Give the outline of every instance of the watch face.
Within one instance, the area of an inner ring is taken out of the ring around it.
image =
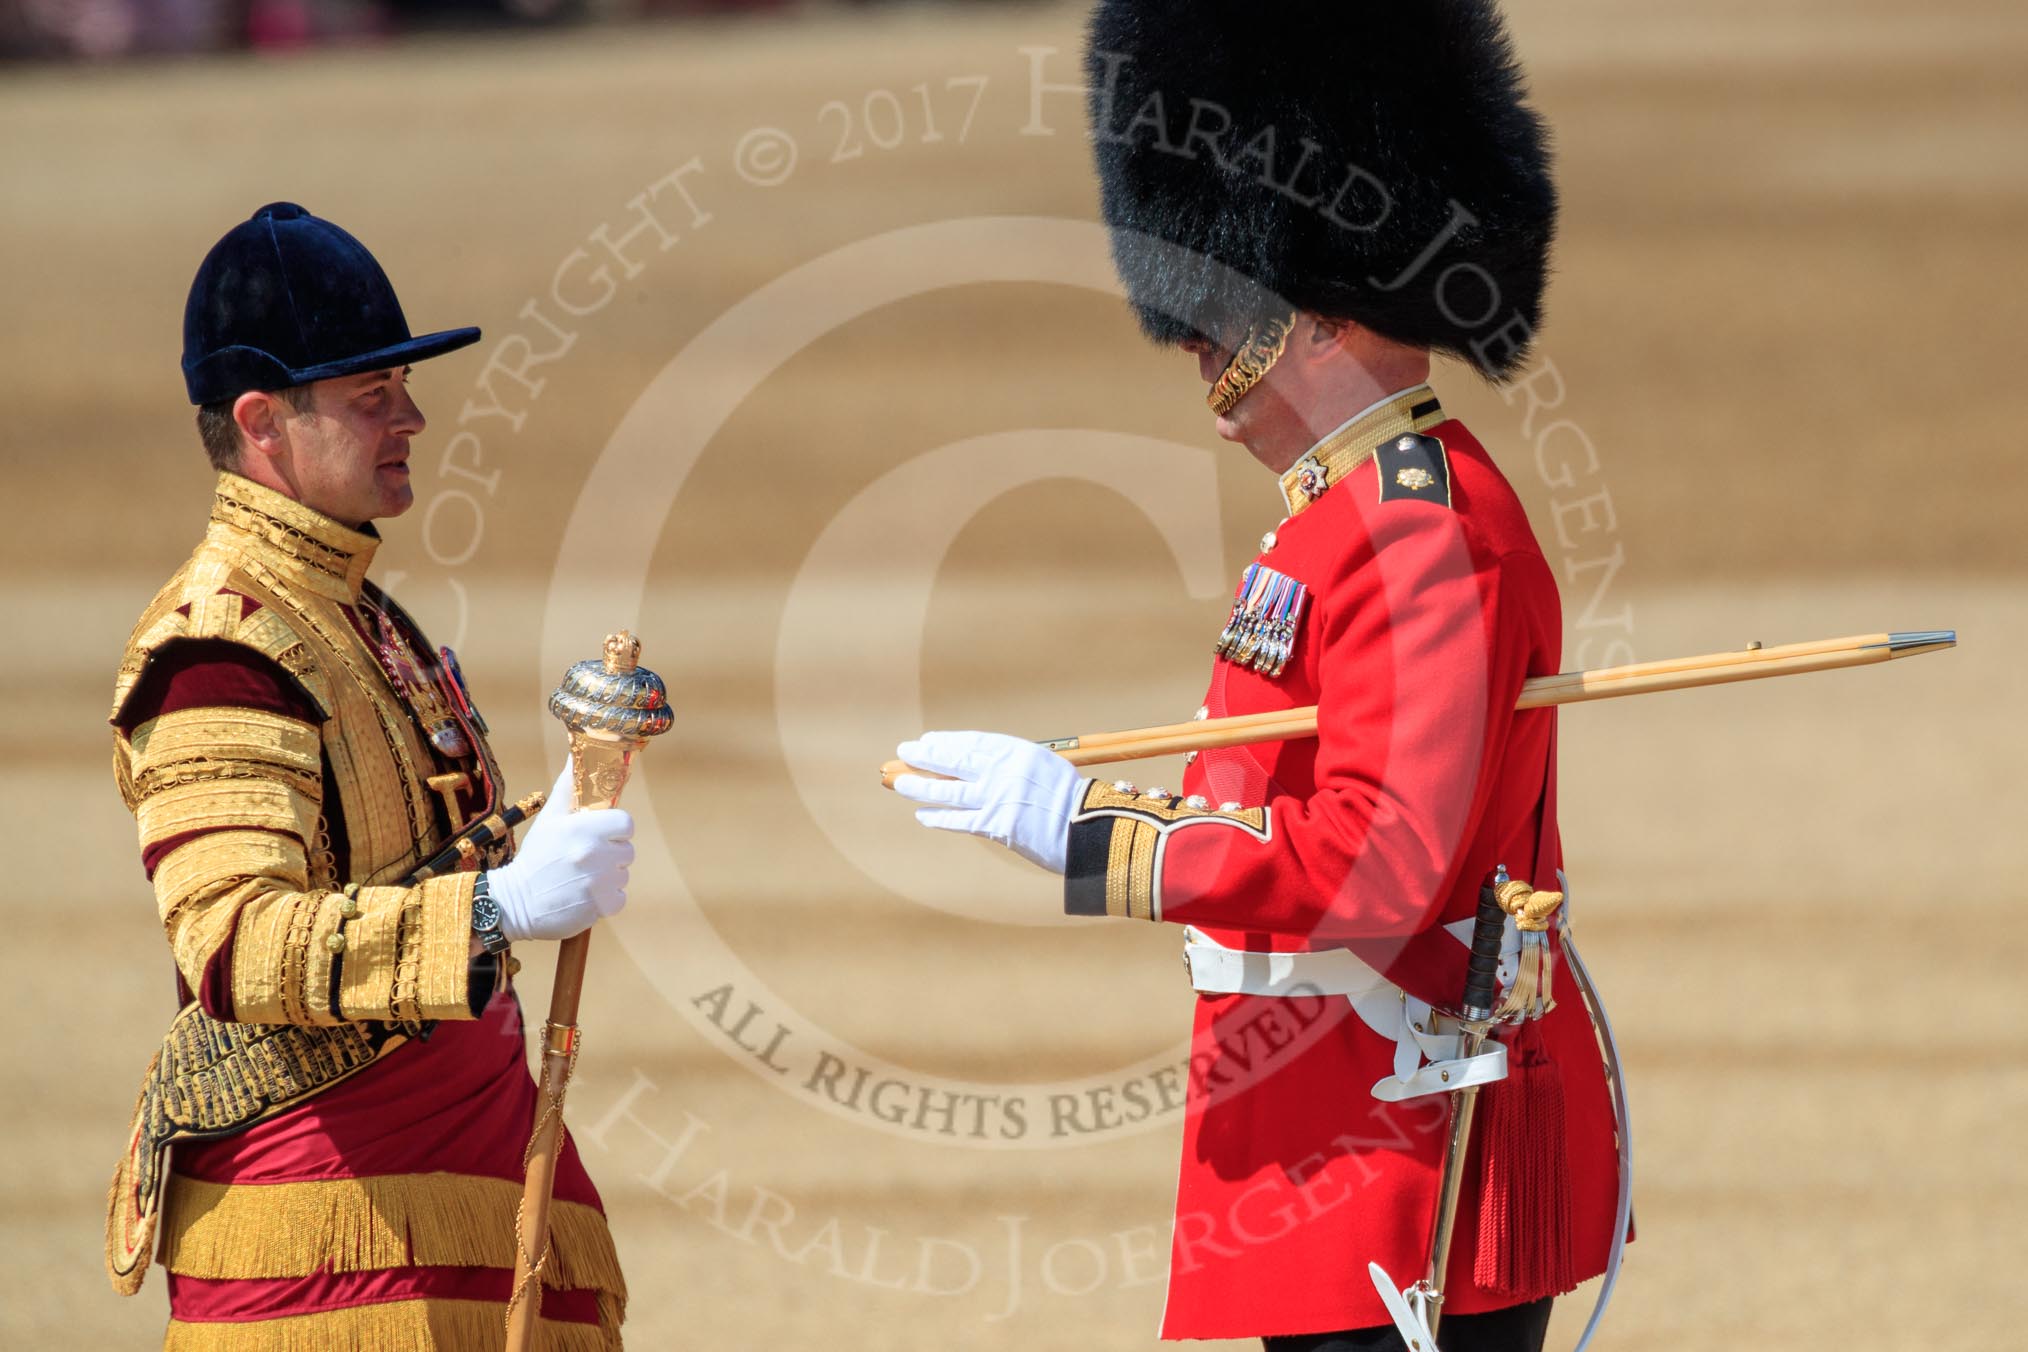
[[[500,911],[496,902],[488,896],[475,896],[473,901],[471,926],[474,931],[486,931],[498,929],[500,921]]]

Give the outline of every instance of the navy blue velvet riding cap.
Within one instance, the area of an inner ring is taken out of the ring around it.
[[[277,389],[332,377],[403,365],[458,349],[479,340],[480,329],[469,327],[412,336],[391,283],[368,250],[348,232],[292,203],[272,203],[226,234],[205,258],[194,279],[186,305],[182,366],[191,403],[201,405],[234,398],[249,389]]]

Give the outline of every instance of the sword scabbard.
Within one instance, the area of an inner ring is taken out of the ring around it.
[[[1476,1105],[1478,1086],[1471,1085],[1451,1093],[1450,1122],[1423,1280],[1415,1287],[1425,1327],[1433,1339],[1441,1319],[1443,1290]],[[1498,966],[1507,918],[1498,901],[1497,888],[1509,880],[1504,864],[1481,889],[1461,1011],[1460,1059],[1467,1059],[1481,1051],[1493,1024],[1498,985]]]

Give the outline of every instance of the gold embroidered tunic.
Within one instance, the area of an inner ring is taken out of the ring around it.
[[[535,1112],[518,1007],[490,958],[471,959],[472,871],[401,883],[497,797],[498,769],[471,719],[445,755],[431,739],[455,693],[418,630],[365,576],[379,541],[234,474],[222,474],[203,543],[141,616],[120,668],[114,699],[115,765],[189,1007],[177,1025],[211,1049],[231,1042],[240,1064],[182,1083],[152,1070],[136,1132],[151,1112],[195,1127],[177,1140],[161,1192],[161,1260],[171,1273],[170,1348],[489,1347],[502,1341],[522,1146]],[[552,1348],[616,1347],[625,1291],[596,1193],[571,1149],[560,1172],[543,1322]],[[108,1255],[117,1288],[136,1290],[145,1271],[155,1173],[141,1160],[114,1180]],[[128,1211],[147,1220],[118,1233],[124,1187]]]

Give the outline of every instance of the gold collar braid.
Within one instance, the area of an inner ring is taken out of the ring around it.
[[[1424,383],[1393,396],[1358,415],[1323,438],[1281,476],[1280,485],[1290,517],[1300,513],[1334,484],[1347,477],[1371,456],[1377,447],[1393,438],[1411,432],[1419,433],[1444,421],[1445,416],[1433,391]]]
[[[345,526],[280,493],[229,472],[220,473],[212,506],[210,535],[229,548],[250,555],[294,585],[333,600],[349,602],[358,599],[367,570],[380,543],[379,536]]]

